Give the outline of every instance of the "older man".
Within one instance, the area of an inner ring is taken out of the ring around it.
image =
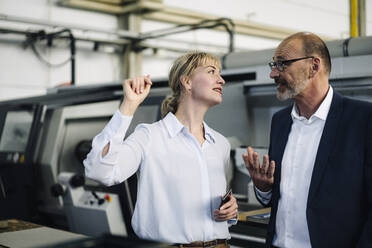
[[[329,52],[324,42],[316,35],[309,33],[297,33],[281,41],[270,64],[271,70],[270,77],[274,79],[277,86],[277,97],[281,100],[292,98],[295,104],[276,113],[272,120],[270,139],[269,156],[265,155],[261,165],[256,152],[251,147],[243,157],[255,185],[257,198],[264,204],[272,207],[270,220],[268,228],[267,247],[372,247],[372,104],[344,97],[333,90],[329,83],[331,64]]]

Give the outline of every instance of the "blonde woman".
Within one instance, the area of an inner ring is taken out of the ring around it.
[[[228,202],[220,207],[221,197],[226,191],[226,169],[229,160],[230,146],[226,138],[211,128],[203,121],[206,111],[211,107],[222,102],[223,87],[225,83],[220,74],[221,65],[219,59],[209,53],[195,52],[180,56],[174,63],[169,74],[169,84],[174,95],[166,98],[162,104],[163,119],[152,124],[140,124],[133,133],[123,141],[126,132],[136,110],[149,93],[152,83],[149,76],[125,80],[123,84],[124,100],[110,121],[100,134],[95,137],[92,143],[92,149],[84,162],[86,176],[107,185],[114,185],[122,182],[138,171],[138,187],[137,200],[132,220],[133,229],[140,238],[165,242],[185,247],[228,247],[227,241],[230,237],[227,225],[236,223],[237,207],[236,199],[231,195]]]

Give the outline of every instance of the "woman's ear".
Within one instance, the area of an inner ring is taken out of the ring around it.
[[[191,81],[188,77],[183,75],[183,76],[180,77],[180,80],[183,87],[186,91],[190,91],[191,89]]]

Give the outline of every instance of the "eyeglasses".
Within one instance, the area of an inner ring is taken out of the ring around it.
[[[285,67],[294,62],[301,60],[312,58],[314,58],[314,56],[308,56],[299,58],[294,59],[286,60],[273,61],[268,63],[268,64],[272,71],[275,67],[278,71],[283,72],[285,68]]]

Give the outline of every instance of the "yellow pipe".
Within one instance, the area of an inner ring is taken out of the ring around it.
[[[357,37],[359,36],[358,21],[358,0],[350,0],[350,37]]]

